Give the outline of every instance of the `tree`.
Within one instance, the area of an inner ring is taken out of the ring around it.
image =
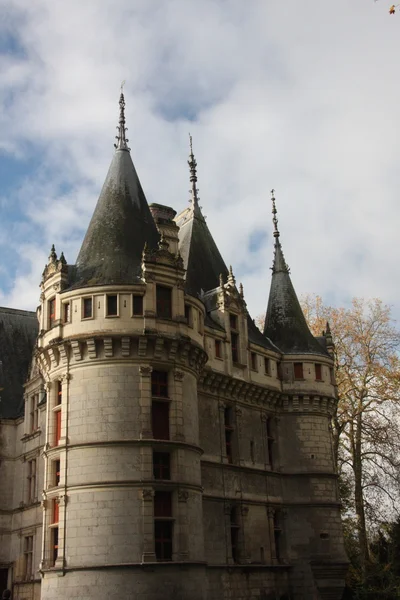
[[[301,303],[311,329],[315,335],[320,335],[328,320],[335,344],[335,362],[338,393],[338,406],[332,422],[334,442],[338,471],[342,480],[351,491],[356,522],[359,557],[362,579],[365,580],[367,566],[370,560],[368,541],[367,523],[384,519],[391,511],[396,510],[399,489],[400,445],[400,430],[397,415],[400,399],[400,361],[397,353],[400,343],[400,335],[394,326],[389,307],[377,299],[371,300],[354,299],[350,308],[337,309],[324,305],[319,296],[306,296]]]

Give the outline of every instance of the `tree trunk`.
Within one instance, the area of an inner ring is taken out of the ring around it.
[[[351,427],[351,431],[353,454],[353,466],[355,487],[354,489],[355,507],[360,555],[360,563],[363,579],[365,580],[367,566],[369,561],[369,555],[364,507],[364,503],[362,485],[362,464],[361,460],[362,444],[361,439],[362,417],[361,411],[360,411]]]

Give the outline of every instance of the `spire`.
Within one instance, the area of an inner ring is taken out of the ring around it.
[[[124,108],[126,104],[121,90],[120,102],[120,115],[116,148],[111,164],[77,259],[73,287],[106,284],[127,284],[136,282],[141,274],[141,265],[143,248],[146,242],[149,249],[156,249],[160,238],[141,185],[127,145]]]
[[[264,333],[283,353],[294,354],[299,353],[326,354],[318,341],[314,338],[309,329],[290,278],[290,272],[283,255],[278,227],[276,203],[274,190],[271,191],[273,222],[273,235],[275,239],[274,248],[274,257],[272,269],[272,278],[269,298],[265,321]]]
[[[275,194],[275,190],[272,188],[271,193],[273,221],[274,228],[273,235],[275,239],[274,250],[274,257],[272,269],[273,273],[279,272],[279,271],[283,272],[290,273],[289,268],[285,261],[280,241],[280,234],[278,228],[278,222],[276,204]]]
[[[198,190],[196,186],[197,182],[197,162],[193,153],[193,146],[192,137],[189,132],[190,151],[188,163],[190,171],[191,193],[191,198],[190,200],[191,204],[191,208],[195,216],[199,216],[204,219],[200,209],[198,201],[199,199],[198,194]]]
[[[120,110],[119,121],[119,125],[117,126],[118,134],[116,137],[117,141],[113,146],[118,150],[124,150],[131,151],[127,144],[129,141],[126,137],[127,128],[125,125],[125,101],[123,91],[123,87],[126,81],[123,81],[121,85],[121,90],[119,102]]]

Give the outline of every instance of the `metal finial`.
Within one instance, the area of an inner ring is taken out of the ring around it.
[[[127,128],[125,125],[125,101],[123,92],[123,88],[125,81],[121,82],[121,90],[119,102],[120,110],[119,120],[119,124],[117,127],[118,135],[116,136],[117,142],[114,147],[119,150],[131,150],[128,146],[129,141],[126,137]]]
[[[199,199],[198,194],[198,190],[196,186],[197,180],[197,162],[194,156],[193,151],[193,143],[191,134],[189,132],[190,151],[188,163],[190,171],[191,193],[191,200],[192,208],[195,214],[201,215],[201,213],[198,202]]]
[[[273,189],[271,190],[272,210],[273,218],[274,230],[273,234],[275,238],[279,238],[278,221],[277,216],[277,212],[274,193],[275,195],[275,190]]]

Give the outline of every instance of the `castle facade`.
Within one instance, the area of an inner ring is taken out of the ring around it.
[[[333,343],[328,329],[319,339],[310,333],[293,287],[281,247],[274,197],[273,214],[275,245],[271,286],[263,334],[248,314],[243,290],[222,258],[198,205],[196,162],[191,148],[189,163],[192,190],[190,206],[178,215],[170,206],[147,204],[125,137],[125,101],[121,93],[119,131],[115,154],[75,265],[71,265],[52,248],[42,279],[38,314],[0,308],[0,591],[10,587],[13,600],[256,600],[341,600],[347,562],[343,545],[337,478],[329,423],[337,402],[333,366]]]

